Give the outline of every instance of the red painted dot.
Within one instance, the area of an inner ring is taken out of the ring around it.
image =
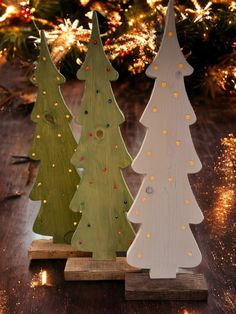
[[[80,246],[82,243],[82,241],[79,241]]]
[[[118,189],[118,187],[115,183],[113,186],[113,189]]]
[[[97,41],[96,38],[93,42],[94,45],[97,45]]]
[[[93,135],[90,131],[88,134],[88,137],[92,137]]]
[[[85,68],[86,71],[89,71],[90,69],[89,65],[88,67],[87,65]]]
[[[106,69],[107,72],[110,72],[111,70],[110,66],[109,68],[108,66]]]
[[[84,161],[85,159],[84,155],[83,157],[82,155],[80,158],[80,161]]]
[[[107,168],[105,166],[102,170],[102,172],[107,172]]]

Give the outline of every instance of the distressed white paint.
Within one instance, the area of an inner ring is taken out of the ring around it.
[[[162,43],[158,54],[153,62],[148,68],[146,72],[149,77],[156,78],[154,88],[149,102],[141,118],[140,122],[147,127],[146,135],[140,151],[132,165],[133,169],[139,173],[146,174],[135,201],[128,214],[129,221],[142,224],[133,243],[127,252],[127,260],[130,265],[140,268],[150,269],[150,278],[175,278],[179,268],[189,268],[197,266],[201,261],[201,254],[188,224],[199,224],[203,219],[203,215],[197,204],[189,183],[188,174],[198,172],[201,168],[201,163],[194,148],[189,127],[197,120],[187,96],[184,83],[184,76],[191,74],[193,70],[184,57],[180,49],[176,32],[173,0],[169,0],[166,25]]]

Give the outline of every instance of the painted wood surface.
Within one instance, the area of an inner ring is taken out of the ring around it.
[[[208,289],[206,281],[204,275],[200,274],[187,274],[183,273],[177,275],[176,279],[150,279],[150,278],[147,272],[139,272],[135,273],[126,273],[125,278],[125,296],[126,300],[175,300],[179,301],[183,300],[200,301],[206,301],[208,296]]]
[[[80,80],[85,80],[85,89],[80,110],[78,116],[77,121],[82,127],[82,132],[77,151],[72,158],[72,163],[78,168],[83,168],[83,174],[80,185],[73,198],[71,204],[71,209],[82,214],[81,220],[72,239],[72,245],[80,251],[84,251],[93,252],[93,259],[104,260],[112,260],[116,258],[116,252],[121,251],[127,251],[134,237],[134,232],[126,217],[126,213],[129,209],[133,200],[122,174],[121,169],[128,167],[131,163],[131,159],[121,135],[119,125],[125,121],[124,117],[117,104],[111,88],[110,81],[118,79],[118,74],[112,67],[104,52],[101,40],[96,12],[93,12],[93,27],[88,50],[85,61],[77,75]]]
[[[127,257],[129,265],[150,270],[150,278],[175,278],[179,267],[189,268],[197,266],[201,261],[201,254],[190,228],[189,224],[199,224],[203,219],[203,215],[197,204],[189,183],[188,174],[198,172],[201,168],[201,163],[196,153],[192,140],[189,126],[195,122],[196,118],[186,93],[183,77],[192,73],[192,69],[185,59],[180,49],[176,32],[173,0],[169,0],[165,30],[161,46],[157,56],[147,70],[147,75],[156,79],[152,95],[140,121],[147,129],[142,146],[132,165],[133,169],[138,173],[146,174],[134,203],[128,214],[129,221],[142,224],[133,243],[128,251]]]
[[[77,281],[84,280],[88,281],[109,280],[125,280],[125,273],[135,272],[139,271],[137,269],[127,264],[126,257],[117,257],[116,260],[96,260],[89,258],[77,258],[68,258],[65,268],[64,273],[65,280],[72,281]]]
[[[38,88],[38,92],[36,102],[31,117],[32,121],[37,124],[31,149],[29,155],[32,160],[40,160],[39,171],[33,188],[30,194],[30,200],[41,200],[41,207],[38,215],[34,223],[33,231],[41,235],[52,236],[55,243],[70,243],[73,233],[80,218],[80,214],[71,212],[69,205],[80,179],[76,169],[70,164],[70,159],[73,154],[76,147],[76,142],[74,138],[69,124],[72,118],[72,115],[67,107],[61,94],[59,85],[65,82],[64,78],[59,72],[53,63],[48,49],[44,33],[45,32],[41,31],[41,42],[39,59],[33,76],[32,81]]]

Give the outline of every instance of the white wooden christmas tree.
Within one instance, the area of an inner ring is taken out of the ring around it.
[[[189,268],[197,266],[201,261],[201,254],[190,228],[189,224],[198,224],[204,219],[193,194],[188,178],[188,174],[195,173],[201,169],[201,163],[194,148],[189,127],[196,119],[185,89],[184,76],[190,75],[193,70],[182,53],[178,42],[175,23],[175,17],[173,0],[169,0],[165,30],[161,46],[158,54],[146,72],[147,76],[155,79],[155,85],[149,102],[142,116],[140,121],[147,129],[146,135],[140,151],[132,165],[133,169],[137,172],[145,175],[144,179],[135,201],[128,214],[129,220],[134,223],[141,223],[140,228],[133,243],[127,252],[127,260],[130,265],[144,269],[150,269],[150,278],[175,278],[179,268]]]

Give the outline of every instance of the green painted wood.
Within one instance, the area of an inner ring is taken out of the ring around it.
[[[41,200],[41,207],[33,227],[34,232],[42,235],[53,236],[53,243],[70,243],[72,235],[80,218],[80,213],[73,213],[69,208],[70,202],[80,181],[80,177],[75,169],[70,163],[70,159],[74,152],[77,145],[69,124],[72,118],[71,114],[65,103],[60,91],[60,84],[64,83],[65,79],[59,72],[53,63],[48,49],[44,33],[45,32],[41,31],[41,43],[40,56],[33,76],[32,81],[38,88],[37,99],[32,113],[31,118],[37,124],[32,146],[29,155],[33,160],[40,160],[40,165],[38,174],[33,188],[30,194],[31,200]]]
[[[96,12],[93,12],[93,27],[86,58],[84,63],[78,73],[78,78],[85,81],[85,90],[77,121],[82,127],[82,132],[77,152],[72,156],[72,162],[76,167],[84,169],[81,183],[71,202],[71,210],[82,213],[82,218],[72,238],[72,245],[80,251],[85,251],[92,252],[93,259],[100,260],[115,260],[117,251],[127,251],[127,250],[134,238],[134,232],[130,224],[127,219],[126,214],[130,207],[133,201],[132,197],[122,175],[121,169],[128,167],[132,161],[131,157],[128,152],[120,132],[119,125],[125,121],[124,117],[117,104],[113,94],[110,81],[118,79],[118,74],[112,67],[104,52],[100,36],[98,22]]]

